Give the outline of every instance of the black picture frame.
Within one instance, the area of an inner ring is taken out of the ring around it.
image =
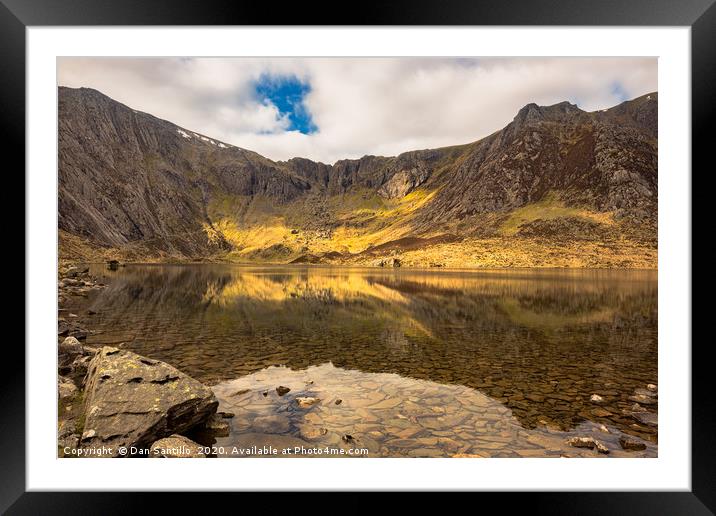
[[[0,53],[2,60],[0,71],[0,139],[4,156],[16,164],[14,174],[25,165],[25,91],[26,29],[31,26],[192,25],[478,25],[522,26],[526,25],[579,26],[691,26],[692,116],[692,155],[694,164],[707,163],[709,144],[713,146],[714,92],[716,82],[716,0],[589,0],[435,1],[419,0],[356,4],[354,10],[324,1],[278,5],[267,8],[266,4],[218,0],[0,0]],[[531,512],[557,514],[712,514],[716,507],[716,458],[714,442],[714,406],[710,383],[709,338],[692,347],[692,488],[691,492],[547,493],[509,493],[511,507],[516,502],[524,504]],[[189,507],[183,497],[175,493],[138,496],[131,493],[27,493],[25,487],[25,382],[25,351],[13,343],[3,358],[15,365],[5,368],[1,376],[0,404],[2,408],[0,428],[1,459],[0,512],[11,514],[129,514],[147,510],[146,496],[160,497],[164,513],[184,513]],[[502,495],[485,493],[479,496],[492,498]],[[342,497],[341,506],[345,508],[351,502]],[[669,345],[690,346],[689,341]],[[692,171],[669,171],[688,174]]]

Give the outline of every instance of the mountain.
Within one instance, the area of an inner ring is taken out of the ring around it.
[[[368,156],[327,165],[302,158],[276,162],[252,152],[137,111],[89,88],[59,88],[59,220],[61,257],[79,259],[120,258],[138,260],[224,260],[248,262],[321,262],[371,264],[393,257],[408,265],[597,266],[656,266],[658,93],[646,95],[603,111],[589,113],[566,101],[552,106],[526,105],[506,127],[474,143],[445,148],[413,151],[394,157]]]

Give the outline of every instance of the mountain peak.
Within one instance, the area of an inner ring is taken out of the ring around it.
[[[561,102],[547,106],[541,106],[534,103],[530,103],[521,108],[514,119],[515,122],[522,123],[532,121],[555,120],[561,120],[566,116],[575,115],[585,113],[578,106],[567,101]]]

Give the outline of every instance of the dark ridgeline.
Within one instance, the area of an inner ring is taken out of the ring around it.
[[[607,110],[589,113],[566,101],[549,107],[527,104],[505,128],[475,143],[437,149],[406,152],[396,157],[366,156],[329,165],[299,158],[278,163],[245,149],[235,147],[127,107],[92,89],[59,87],[59,229],[67,234],[77,236],[97,246],[118,249],[140,249],[142,256],[164,256],[203,259],[232,247],[210,216],[208,204],[226,199],[267,199],[273,207],[300,206],[308,215],[305,225],[332,228],[352,222],[335,220],[325,206],[325,199],[338,194],[368,192],[387,199],[401,198],[419,187],[436,192],[433,198],[410,215],[409,223],[413,237],[444,230],[464,236],[489,236],[495,229],[493,215],[505,213],[556,193],[565,204],[614,213],[623,231],[632,231],[642,240],[656,242],[657,184],[657,93],[645,95]],[[579,226],[580,221],[568,219],[531,230],[555,236],[591,230]],[[233,217],[240,222],[246,214],[246,203],[231,207]]]

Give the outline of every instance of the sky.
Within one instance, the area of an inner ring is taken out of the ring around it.
[[[157,58],[58,58],[58,82],[61,86],[94,88],[136,110],[143,111],[209,137],[259,153],[277,161],[299,156],[326,163],[369,155],[393,156],[406,151],[469,143],[497,131],[512,120],[521,107],[529,103],[548,105],[567,100],[588,111],[603,109],[657,90],[657,58],[628,57],[590,58],[181,58],[177,57]]]

